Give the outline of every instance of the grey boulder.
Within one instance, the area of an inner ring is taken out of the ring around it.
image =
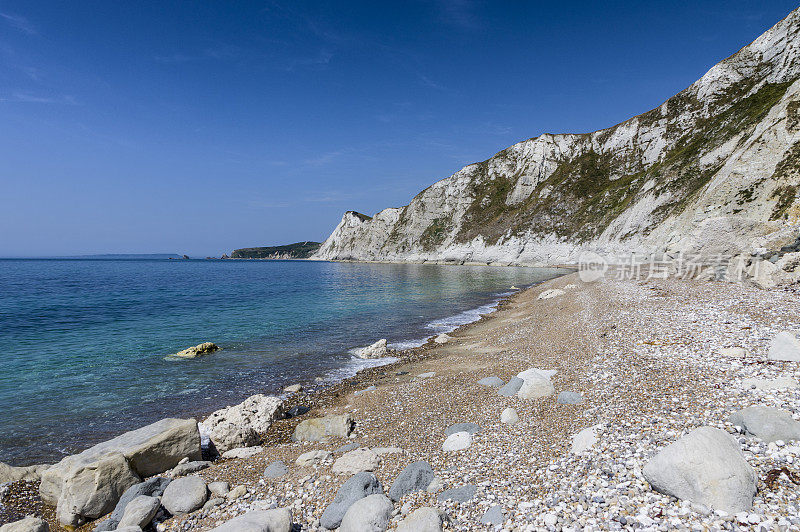
[[[479,380],[478,384],[489,387],[493,387],[498,388],[504,385],[504,381],[498,377],[494,376],[489,376],[491,377],[486,377]]]
[[[557,403],[562,404],[570,404],[575,405],[584,403],[584,398],[580,393],[569,391],[563,391],[558,394],[557,399]]]
[[[211,461],[189,461],[176,466],[167,473],[167,477],[176,478],[200,471],[211,466]]]
[[[47,522],[39,518],[31,517],[25,517],[27,518],[0,526],[0,532],[49,532],[49,526]]]
[[[173,480],[164,491],[161,502],[165,509],[169,512],[174,515],[189,513],[202,507],[207,499],[208,492],[206,484],[200,477],[193,475]]]
[[[369,472],[361,472],[356,474],[346,481],[337,492],[333,501],[325,510],[320,519],[320,524],[326,528],[330,529],[334,529],[340,526],[343,518],[350,507],[357,501],[371,495],[378,494],[383,494],[383,487],[380,482],[374,474]]]
[[[339,532],[383,532],[387,530],[394,507],[392,502],[389,498],[382,494],[373,494],[359,500],[354,503],[347,511],[339,528]]]
[[[240,404],[231,406],[215,411],[201,423],[202,430],[209,438],[218,452],[222,454],[234,448],[257,446],[260,441],[260,434],[266,432],[273,422],[283,417],[283,400],[278,397],[256,394],[248,398]]]
[[[124,514],[127,504],[139,496],[145,495],[148,496],[159,497],[163,494],[164,490],[170,483],[170,479],[159,477],[155,477],[134,485],[128,488],[121,496],[109,518],[104,521],[93,530],[96,532],[105,532],[115,530]]]
[[[297,425],[293,437],[294,441],[303,441],[316,442],[330,437],[347,438],[351,433],[354,427],[354,423],[350,414],[344,414],[340,415],[332,415],[321,418],[315,418],[306,420]]]
[[[734,414],[729,418],[730,422],[743,428],[744,432],[749,435],[755,436],[767,442],[772,442],[778,440],[788,441],[795,440],[800,440],[800,424],[788,412],[770,407],[756,406],[742,409]]]
[[[277,478],[281,477],[285,475],[289,472],[289,469],[285,463],[281,460],[277,460],[269,464],[265,469],[263,476],[266,478]]]
[[[457,502],[466,502],[470,500],[475,496],[477,489],[475,485],[467,485],[446,490],[437,495],[437,499],[440,501],[453,500]]]
[[[751,507],[756,490],[756,474],[752,467],[746,462],[735,439],[722,430],[708,426],[698,428],[663,449],[644,466],[642,474],[656,491],[731,514],[746,511]]]
[[[467,432],[470,434],[474,434],[480,431],[481,427],[475,423],[469,422],[463,423],[457,423],[452,425],[445,430],[445,435],[449,436],[455,433],[460,432]]]
[[[230,483],[223,481],[216,481],[208,484],[208,488],[211,494],[217,497],[225,497],[229,493],[230,489]]]
[[[520,389],[524,383],[523,379],[516,377],[512,377],[510,381],[503,386],[499,388],[498,393],[499,395],[507,397],[511,397],[515,395]]]
[[[118,525],[118,529],[127,526],[135,526],[143,528],[150,524],[160,508],[160,501],[158,498],[144,495],[140,495],[128,503],[125,509],[123,516]]]
[[[430,465],[424,461],[418,461],[407,465],[398,476],[391,487],[388,494],[392,501],[398,501],[405,495],[417,491],[425,490],[433,480],[435,475]]]
[[[428,507],[424,507],[416,510],[398,524],[397,532],[442,532],[443,525],[447,518],[446,514],[439,509]]]
[[[214,529],[210,532],[291,532],[292,528],[292,518],[290,510],[285,508],[277,508],[279,509],[252,511],[232,519]]]

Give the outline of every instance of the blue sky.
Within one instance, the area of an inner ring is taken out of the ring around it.
[[[602,2],[482,2],[463,0],[388,2],[223,2],[0,1],[0,256],[27,256],[127,252],[172,252],[215,255],[240,247],[325,239],[347,209],[373,214],[384,207],[405,205],[420,189],[474,161],[484,160],[510,144],[547,132],[586,132],[609,126],[654,107],[701,76],[712,65],[747,44],[798,6],[790,1]]]

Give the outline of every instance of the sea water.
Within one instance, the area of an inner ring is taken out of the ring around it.
[[[509,267],[342,263],[304,261],[3,259],[0,268],[0,461],[20,465],[53,461],[115,435],[168,416],[197,416],[239,401],[255,393],[277,394],[289,383],[333,382],[352,375],[359,369],[386,361],[363,361],[352,356],[351,350],[385,337],[396,349],[420,345],[426,338],[480,318],[514,287],[527,286],[560,275],[560,270]],[[167,355],[208,340],[223,347],[214,354],[190,360],[173,360]]]

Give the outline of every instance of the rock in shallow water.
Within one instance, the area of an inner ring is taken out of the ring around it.
[[[373,494],[359,500],[354,503],[347,511],[340,525],[339,532],[383,532],[387,530],[392,513],[394,508],[391,500],[383,494]]]
[[[193,358],[212,353],[220,349],[216,344],[210,342],[205,342],[178,352],[172,356],[183,358]]]
[[[389,355],[389,351],[387,347],[387,339],[382,339],[377,341],[369,346],[354,350],[354,352],[357,357],[364,359],[382,358]]]
[[[795,440],[800,440],[800,424],[788,412],[769,407],[756,406],[743,409],[730,416],[729,421],[735,425],[742,427],[745,433],[759,438],[767,442],[772,442],[778,440],[788,441]]]
[[[332,503],[324,511],[320,519],[320,524],[326,528],[331,529],[337,528],[341,523],[344,516],[349,508],[357,501],[373,494],[383,494],[383,487],[378,479],[373,473],[365,472],[361,472],[356,474],[343,484],[337,492]]]
[[[722,430],[711,427],[700,427],[664,448],[644,466],[642,474],[656,491],[669,495],[730,513],[746,511],[751,507],[756,490],[756,473],[746,461],[735,439]]]

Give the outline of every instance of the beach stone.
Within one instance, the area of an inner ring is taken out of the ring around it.
[[[779,361],[788,361],[795,362],[800,361],[800,337],[795,331],[782,331],[773,338],[770,344],[768,354],[768,359]]]
[[[179,464],[167,473],[168,477],[175,478],[187,475],[207,468],[211,466],[211,461],[190,461]]]
[[[332,466],[333,473],[357,473],[363,471],[375,471],[380,465],[380,458],[375,452],[367,448],[360,448],[346,453],[337,459]]]
[[[61,525],[67,527],[76,527],[90,519],[96,519],[112,511],[126,489],[142,480],[131,468],[124,455],[118,452],[110,452],[101,457],[92,456],[92,461],[86,464],[79,461],[70,462],[71,467],[63,473],[62,487],[56,506],[56,517]]]
[[[458,423],[452,425],[445,430],[445,435],[448,436],[457,432],[467,432],[470,434],[474,434],[480,431],[481,427],[475,423],[469,422],[464,422]]]
[[[794,420],[790,413],[771,407],[755,406],[742,409],[734,414],[728,419],[732,424],[742,427],[746,434],[758,437],[766,442],[800,440],[800,423]]]
[[[475,485],[464,485],[464,486],[453,488],[443,491],[437,495],[437,500],[441,501],[452,500],[459,502],[466,502],[470,500],[475,496],[477,489]]]
[[[212,353],[220,349],[216,344],[209,342],[205,342],[178,352],[172,356],[183,358],[194,358],[203,355]]]
[[[444,333],[440,334],[434,338],[434,342],[438,344],[444,344],[448,342],[451,338],[450,336]]]
[[[435,376],[436,374],[436,372],[432,372],[427,372],[417,375],[418,378],[423,379],[431,378]]]
[[[122,454],[133,472],[140,477],[148,477],[169,470],[187,456],[191,460],[201,460],[200,436],[195,419],[175,419],[167,418],[96,445],[76,455],[66,457],[56,464],[42,471],[39,492],[44,502],[52,506],[56,506],[63,489],[73,475],[111,453],[118,453]],[[126,487],[139,482],[139,478]],[[116,504],[116,499],[111,504]]]
[[[143,528],[150,524],[160,508],[161,504],[159,498],[143,495],[139,495],[127,504],[123,516],[118,525],[117,528],[128,526],[135,526]]]
[[[732,514],[737,512],[746,511],[751,507],[756,490],[756,475],[754,470],[745,460],[737,441],[725,431],[716,428],[705,426],[696,429],[663,449],[644,466],[643,475],[655,491]]]
[[[123,516],[128,503],[140,496],[147,496],[158,497],[162,496],[165,489],[170,483],[170,479],[161,477],[155,477],[129,487],[122,495],[113,511],[107,519],[94,528],[94,532],[105,532],[115,530]]]
[[[298,424],[294,432],[293,437],[293,441],[306,441],[313,442],[320,441],[328,437],[348,438],[354,427],[354,423],[350,414],[343,414],[341,415],[331,415],[321,418],[316,418],[305,420]]]
[[[486,377],[479,380],[478,384],[489,387],[494,387],[498,388],[504,385],[504,381],[498,377],[494,376],[489,376],[491,377]]]
[[[566,291],[559,289],[550,289],[544,291],[540,293],[537,299],[544,300],[554,298],[564,294]]]
[[[719,354],[726,357],[735,358],[745,358],[747,355],[747,350],[741,347],[736,346],[734,347],[728,347],[719,349]]]
[[[189,513],[202,507],[206,501],[208,492],[207,487],[203,479],[196,475],[192,475],[174,480],[170,483],[164,491],[161,501],[162,504],[167,511],[174,515]]]
[[[745,388],[749,388],[753,387],[757,389],[767,391],[779,389],[794,389],[798,387],[798,382],[790,377],[785,377],[781,376],[774,379],[752,378],[743,379],[742,383]]]
[[[291,408],[284,413],[284,418],[287,419],[300,416],[305,414],[310,411],[310,407],[306,406],[302,406],[298,405]]]
[[[284,392],[289,393],[298,393],[302,391],[303,390],[303,386],[299,384],[295,384],[293,385],[289,385],[284,388]]]
[[[277,509],[252,511],[236,517],[217,527],[213,528],[211,532],[291,532],[292,528],[292,518],[291,511],[286,508],[279,508]]]
[[[517,411],[513,408],[510,407],[503,410],[501,414],[501,423],[513,425],[519,422],[519,417]]]
[[[229,450],[240,447],[251,447],[257,445],[260,441],[260,434],[265,433],[274,422],[282,417],[282,410],[283,400],[278,397],[258,394],[246,398],[242,403],[215,411],[200,424],[202,432],[208,436],[218,452],[222,454]]]
[[[372,448],[373,452],[380,456],[387,454],[402,454],[406,452],[403,449],[398,447],[376,447]]]
[[[442,479],[438,476],[434,476],[433,479],[425,490],[429,493],[434,493],[438,491],[443,487],[443,483]]]
[[[34,517],[26,517],[26,518],[0,526],[0,532],[49,532],[50,530],[48,523],[42,519]]]
[[[230,486],[228,482],[222,481],[216,481],[208,484],[208,488],[211,494],[217,497],[225,497],[230,490]]]
[[[248,492],[247,488],[243,485],[237,485],[229,491],[226,495],[226,500],[235,500],[244,497]]]
[[[120,527],[116,529],[116,532],[142,532],[142,528],[137,526],[131,525],[127,525],[129,526]]]
[[[567,391],[563,391],[558,394],[557,399],[557,403],[562,404],[568,404],[575,405],[584,403],[584,398],[581,394],[577,392]]]
[[[426,489],[434,479],[435,475],[430,465],[424,461],[419,461],[408,464],[397,477],[391,487],[388,494],[392,501],[398,501],[406,494]]]
[[[532,367],[518,374],[517,377],[525,381],[532,378],[544,378],[550,380],[557,374],[557,370],[551,370]]]
[[[296,460],[296,465],[303,467],[309,467],[319,463],[329,458],[332,454],[330,451],[320,450],[314,450],[301,454]]]
[[[376,386],[372,385],[371,385],[366,388],[362,390],[359,390],[354,392],[354,396],[358,396],[366,392],[370,392],[376,390]]]
[[[366,359],[383,358],[388,356],[387,339],[380,339],[369,346],[357,349],[354,352],[358,358]]]
[[[255,446],[253,447],[244,447],[231,449],[223,453],[221,457],[225,459],[238,459],[249,458],[258,454],[263,451],[263,446]]]
[[[227,501],[225,497],[215,497],[211,498],[203,505],[202,510],[208,510],[214,508],[223,504]]]
[[[345,514],[340,525],[339,532],[383,532],[387,530],[394,507],[392,502],[389,498],[382,494],[373,494],[359,500],[352,504]]]
[[[359,448],[359,444],[354,442],[353,443],[349,443],[341,446],[334,450],[333,453],[335,454],[339,454],[354,450]]]
[[[579,454],[586,450],[590,449],[597,442],[596,429],[595,427],[589,427],[584,429],[572,436],[571,452],[574,454]]]
[[[470,433],[465,431],[461,431],[452,434],[447,437],[441,449],[446,452],[451,452],[463,450],[469,448],[472,443],[472,437]]]
[[[502,396],[508,397],[512,397],[517,393],[524,383],[523,379],[516,377],[512,377],[509,382],[504,385],[498,389],[498,394]]]
[[[504,522],[504,517],[502,507],[498,505],[493,505],[486,510],[481,518],[481,523],[485,524],[496,525],[502,525]]]
[[[320,519],[320,524],[328,529],[335,529],[340,526],[343,518],[349,508],[357,501],[373,494],[383,494],[383,487],[380,482],[374,474],[369,472],[361,472],[356,474],[345,482],[339,489],[336,494],[333,501],[324,511]]]
[[[524,380],[524,382],[517,392],[517,396],[522,399],[531,400],[549,397],[555,393],[555,389],[552,383],[549,379],[540,375],[538,376],[531,376]]]
[[[447,518],[445,513],[438,509],[430,507],[423,507],[414,511],[398,524],[397,532],[439,532],[443,530],[443,525]]]
[[[34,482],[40,480],[42,471],[50,467],[49,465],[38,465],[23,467],[19,467],[11,466],[5,463],[0,462],[0,484],[14,482],[22,480]]]
[[[271,463],[265,468],[263,477],[268,478],[279,478],[289,473],[289,468],[284,462],[280,460],[276,460]]]

